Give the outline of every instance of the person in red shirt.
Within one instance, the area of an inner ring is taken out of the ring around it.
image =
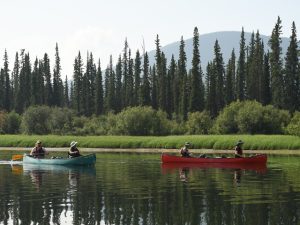
[[[235,148],[235,158],[241,158],[243,157],[243,153],[242,146],[244,142],[241,140],[239,140],[236,145]]]

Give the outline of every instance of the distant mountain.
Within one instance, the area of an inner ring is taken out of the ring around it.
[[[204,72],[208,62],[214,58],[214,45],[216,40],[218,40],[223,55],[223,59],[225,64],[226,65],[231,55],[232,50],[235,50],[237,60],[239,56],[239,49],[241,32],[233,31],[225,31],[223,32],[217,32],[200,35],[200,49],[201,65]],[[172,54],[174,55],[175,60],[178,60],[179,53],[179,49],[180,41],[165,45],[161,49],[165,54],[169,64]],[[185,39],[185,50],[187,57],[187,68],[190,69],[191,67],[193,47],[193,38]],[[283,56],[285,56],[289,43],[289,38],[282,37],[282,48]],[[271,36],[260,35],[264,43],[265,47],[265,51],[269,49],[268,42]],[[153,65],[155,61],[155,50],[151,50],[153,51],[148,52],[149,57],[150,65]],[[250,41],[252,33],[245,32],[246,45],[248,45]]]

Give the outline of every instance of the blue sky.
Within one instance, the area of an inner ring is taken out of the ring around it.
[[[13,65],[15,52],[23,48],[30,53],[31,61],[34,61],[35,57],[42,58],[46,51],[49,55],[53,66],[55,43],[58,42],[62,66],[62,76],[72,76],[74,58],[80,50],[83,56],[89,51],[93,52],[94,58],[101,60],[102,69],[106,68],[111,54],[115,62],[122,51],[126,36],[133,54],[139,47],[140,51],[144,39],[146,50],[150,51],[155,48],[154,41],[157,33],[160,38],[162,46],[180,40],[182,35],[185,39],[192,37],[194,27],[197,26],[201,34],[219,31],[240,31],[242,27],[249,32],[259,30],[261,34],[270,35],[279,15],[282,20],[283,36],[290,37],[291,24],[295,20],[296,26],[300,26],[300,1],[294,0],[182,0],[106,0],[25,0],[0,0],[0,18],[1,24],[0,47],[0,56],[2,56],[6,47],[9,54],[10,69]]]

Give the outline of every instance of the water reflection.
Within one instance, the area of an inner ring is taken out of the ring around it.
[[[74,166],[52,165],[46,165],[24,164],[23,167],[23,172],[25,176],[29,175],[31,179],[32,182],[38,191],[41,187],[43,183],[43,179],[51,179],[51,175],[53,179],[62,179],[64,176],[64,179],[68,180],[70,190],[73,192],[76,190],[79,183],[80,177],[83,174],[91,176],[95,176],[96,175],[95,168],[94,166]],[[12,170],[17,170],[16,168]],[[14,165],[13,168],[15,167]]]
[[[158,155],[136,155],[124,154],[120,155],[106,154],[98,154],[96,168],[74,168],[23,166],[13,169],[10,165],[0,166],[0,224],[83,224],[164,225],[170,224],[229,225],[252,224],[260,225],[271,224],[285,224],[298,225],[300,217],[300,200],[299,158],[295,159],[293,165],[291,160],[285,160],[285,166],[279,167],[284,159],[279,159],[275,168],[271,162],[268,167],[268,172],[263,168],[251,167],[247,169],[243,168],[215,168],[202,166],[173,164],[161,165]],[[37,171],[41,177],[41,182],[37,188],[38,180]]]
[[[234,179],[234,183],[236,186],[240,186],[239,185],[241,182],[242,173],[242,169],[235,169],[234,172],[234,176],[233,181]]]
[[[180,180],[184,182],[188,182],[188,180],[189,168],[180,168],[179,170]]]
[[[162,163],[162,170],[166,172],[169,170],[172,170],[182,168],[201,168],[205,169],[210,168],[229,169],[239,169],[256,171],[258,173],[266,173],[267,169],[267,165],[265,164],[247,164],[229,163]]]

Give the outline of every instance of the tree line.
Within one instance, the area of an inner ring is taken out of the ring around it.
[[[72,108],[80,116],[102,115],[110,112],[117,113],[128,107],[141,106],[150,106],[154,109],[166,112],[169,119],[174,119],[178,121],[186,121],[189,113],[206,110],[212,118],[216,118],[220,111],[227,105],[234,101],[255,100],[264,105],[271,104],[277,108],[284,109],[294,112],[300,109],[300,81],[298,51],[298,45],[295,22],[292,25],[290,43],[285,56],[282,55],[281,40],[282,29],[280,16],[278,17],[269,41],[269,50],[265,49],[265,44],[261,39],[259,31],[252,33],[250,43],[246,43],[243,28],[241,32],[240,49],[237,57],[233,48],[229,62],[224,62],[218,39],[214,43],[214,59],[207,64],[205,74],[201,68],[198,27],[194,27],[193,43],[192,68],[188,71],[184,40],[181,36],[178,61],[173,54],[169,63],[161,48],[159,36],[156,36],[155,63],[150,66],[148,53],[137,50],[134,56],[126,39],[123,50],[115,64],[111,55],[109,65],[102,71],[100,59],[95,60],[92,52],[87,53],[85,64],[81,52],[75,57],[72,82],[68,82],[67,76],[62,80],[60,59],[58,46],[56,43],[54,67],[51,71],[49,56],[46,52],[42,59],[35,58],[33,65],[30,56],[24,49],[16,53],[13,70],[9,70],[8,56],[5,49],[4,56],[4,63],[0,73],[0,110],[13,111],[22,114],[29,106],[42,105]]]

